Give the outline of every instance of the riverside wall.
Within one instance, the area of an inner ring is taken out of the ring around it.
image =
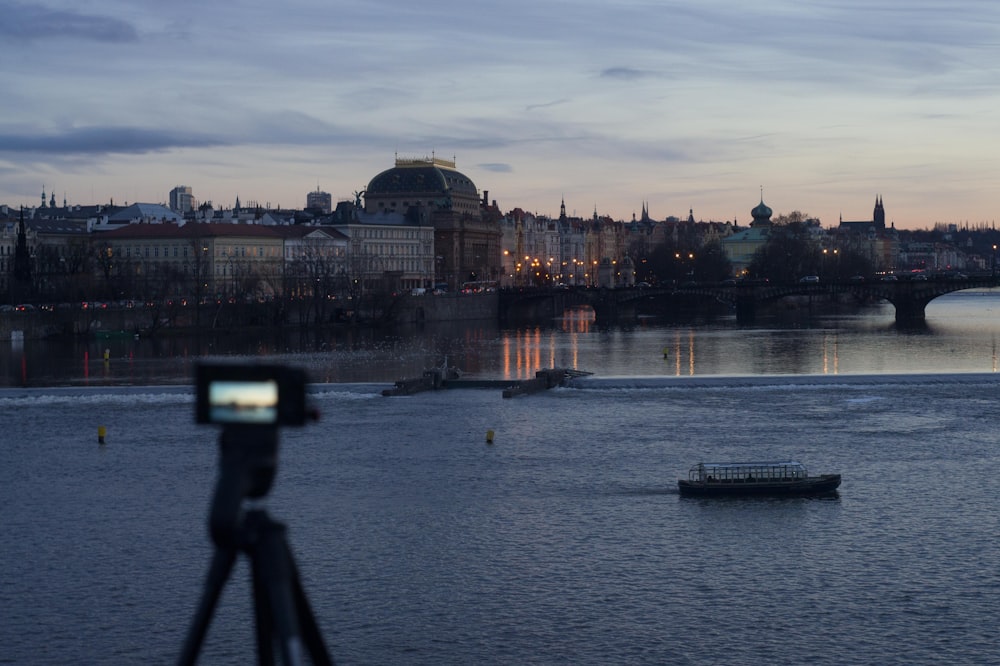
[[[456,294],[409,296],[402,298],[393,314],[393,321],[406,324],[421,323],[476,320],[490,320],[497,321],[499,316],[499,294],[494,292],[478,294]]]
[[[275,323],[274,307],[254,305],[218,308],[208,305],[197,311],[192,307],[151,311],[145,308],[72,308],[0,313],[0,341],[22,339],[81,338],[155,333],[164,335],[187,333],[197,328],[233,330],[243,328],[316,326],[309,308],[287,307],[279,323]],[[385,304],[385,317],[369,317],[363,314],[352,322],[324,322],[324,326],[355,326],[432,323],[455,321],[489,320],[496,321],[498,317],[498,294],[470,294],[400,296]]]

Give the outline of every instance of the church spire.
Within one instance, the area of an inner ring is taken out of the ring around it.
[[[23,287],[30,283],[32,274],[30,253],[27,244],[23,205],[20,210],[20,220],[19,220],[12,270],[13,278]]]
[[[885,229],[885,213],[881,195],[877,195],[875,208],[873,214],[873,220],[874,226],[878,229]]]

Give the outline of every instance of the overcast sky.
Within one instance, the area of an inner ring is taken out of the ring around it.
[[[1000,3],[984,0],[761,0],[751,3],[735,0],[506,0],[492,4],[450,1],[192,0],[0,0],[0,203],[35,205],[43,188],[71,204],[165,202],[174,185],[191,185],[197,198],[230,208],[236,199],[303,208],[307,191],[320,189],[347,200],[399,157],[437,156],[450,159],[502,208],[557,215],[563,197],[570,213],[630,219],[646,202],[654,219],[675,215],[747,223],[761,195],[777,214],[800,210],[833,227],[840,220],[870,220],[876,196],[883,196],[888,220],[901,228],[923,228],[938,222],[990,223],[997,219],[1000,178]]]

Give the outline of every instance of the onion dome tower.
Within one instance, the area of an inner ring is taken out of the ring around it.
[[[766,226],[770,226],[773,212],[771,208],[764,204],[762,197],[761,198],[760,203],[750,211],[753,219],[751,223],[751,227]]]

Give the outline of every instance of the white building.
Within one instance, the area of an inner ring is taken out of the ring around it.
[[[177,186],[169,193],[169,205],[170,209],[182,215],[189,212],[196,210],[198,206],[197,200],[193,197],[192,188],[189,186]]]

